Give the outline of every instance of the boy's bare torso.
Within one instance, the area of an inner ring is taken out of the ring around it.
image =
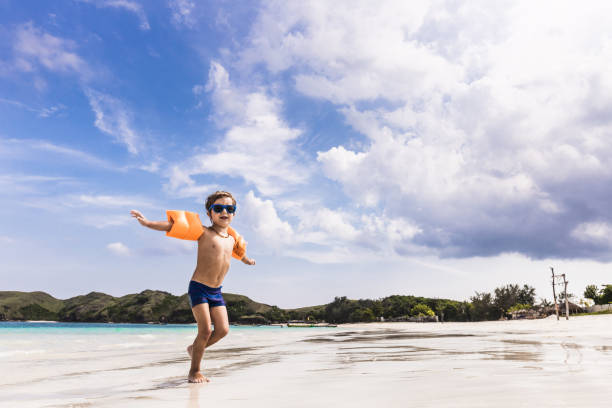
[[[225,237],[220,235],[211,228],[204,227],[204,231],[198,240],[198,251],[196,268],[191,279],[213,288],[220,287],[229,269],[233,249],[235,242],[232,236]]]

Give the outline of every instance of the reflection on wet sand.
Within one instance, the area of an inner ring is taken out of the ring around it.
[[[210,377],[220,377],[232,373],[232,372],[256,366],[278,362],[282,357],[282,353],[275,353],[267,355],[242,355],[240,361],[235,362],[225,365],[220,368],[211,368],[206,370]]]
[[[514,361],[531,362],[535,362],[540,361],[541,357],[541,353],[536,352],[532,352],[511,350],[505,350],[501,351],[483,351],[481,354],[483,355],[482,360],[507,360]]]
[[[356,345],[349,347],[339,346],[336,354],[338,362],[344,364],[378,361],[406,361],[427,360],[445,358],[449,356],[463,356],[470,355],[482,360],[500,360],[529,361],[533,362],[541,359],[542,351],[510,349],[506,346],[500,349],[458,350],[456,342],[442,341],[438,344],[449,346],[436,348],[405,344],[426,339],[450,339],[476,337],[484,338],[488,336],[483,334],[479,335],[460,333],[424,333],[387,330],[382,333],[373,331],[363,332],[338,333],[333,336],[312,337],[303,341],[309,343],[336,343],[340,342],[367,343],[367,345]],[[509,339],[499,339],[498,342],[514,344],[518,346],[530,346],[541,347],[543,343],[536,341]],[[341,337],[340,341],[334,337]],[[400,344],[398,340],[403,340]]]
[[[403,331],[386,330],[382,332],[378,331],[350,332],[346,333],[337,333],[332,336],[328,336],[314,337],[303,340],[305,342],[315,343],[338,342],[353,342],[368,341],[391,340],[427,339],[437,338],[474,337],[474,334],[452,333],[449,334],[441,333],[407,332]]]
[[[387,330],[380,331],[350,331],[310,337],[301,341],[306,343],[334,345],[338,343],[353,343],[352,347],[338,346],[336,353],[337,361],[342,364],[351,364],[365,362],[433,360],[455,356],[469,356],[482,360],[502,360],[522,362],[537,362],[542,360],[545,353],[544,347],[563,349],[579,350],[585,346],[576,343],[568,342],[560,342],[523,339],[518,337],[533,335],[533,332],[519,331],[508,331],[485,333],[447,333],[413,332],[402,330]],[[612,346],[597,346],[593,348],[602,352],[612,351]],[[438,347],[426,347],[420,344],[435,339]],[[566,356],[563,362],[569,361]]]
[[[187,408],[200,408],[200,394],[204,388],[209,384],[200,384],[190,383],[188,385],[189,393],[189,397],[188,401]]]
[[[513,339],[502,339],[499,341],[506,343],[508,343],[520,345],[527,345],[542,346],[543,343],[540,341],[527,340]]]

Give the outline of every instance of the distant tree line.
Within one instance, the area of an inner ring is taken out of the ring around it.
[[[583,296],[586,298],[592,299],[597,305],[601,305],[608,304],[612,303],[612,285],[606,285],[600,289],[595,285],[588,285],[585,289]]]
[[[284,310],[275,306],[258,315],[261,321],[274,322],[286,322],[290,320],[321,321],[332,323],[368,322],[383,320],[401,320],[416,317],[436,316],[443,321],[466,321],[497,320],[514,310],[535,307],[535,288],[527,285],[510,284],[495,289],[493,293],[477,293],[470,298],[470,302],[441,299],[399,295],[395,295],[376,300],[366,299],[352,300],[345,297],[336,297],[333,302],[323,306],[293,310]],[[228,304],[228,312],[230,321],[244,320],[246,304]],[[255,319],[256,315],[250,318]]]
[[[497,320],[514,310],[525,308],[531,308],[535,306],[535,288],[528,285],[521,287],[517,284],[510,284],[496,288],[493,293],[482,293],[476,292],[476,294],[470,298],[471,312],[471,321],[488,320]]]

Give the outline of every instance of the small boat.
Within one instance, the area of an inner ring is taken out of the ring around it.
[[[287,327],[337,327],[337,325],[335,325],[324,323],[311,323],[299,322],[295,322],[293,323],[287,323]]]
[[[315,327],[315,325],[314,324],[304,323],[287,323],[287,327]]]

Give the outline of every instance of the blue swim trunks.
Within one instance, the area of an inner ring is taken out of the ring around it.
[[[199,282],[191,280],[189,284],[188,293],[190,299],[190,303],[192,308],[197,305],[203,303],[208,303],[210,307],[224,306],[226,305],[222,296],[221,290],[222,286],[216,288],[212,288],[205,285]]]

